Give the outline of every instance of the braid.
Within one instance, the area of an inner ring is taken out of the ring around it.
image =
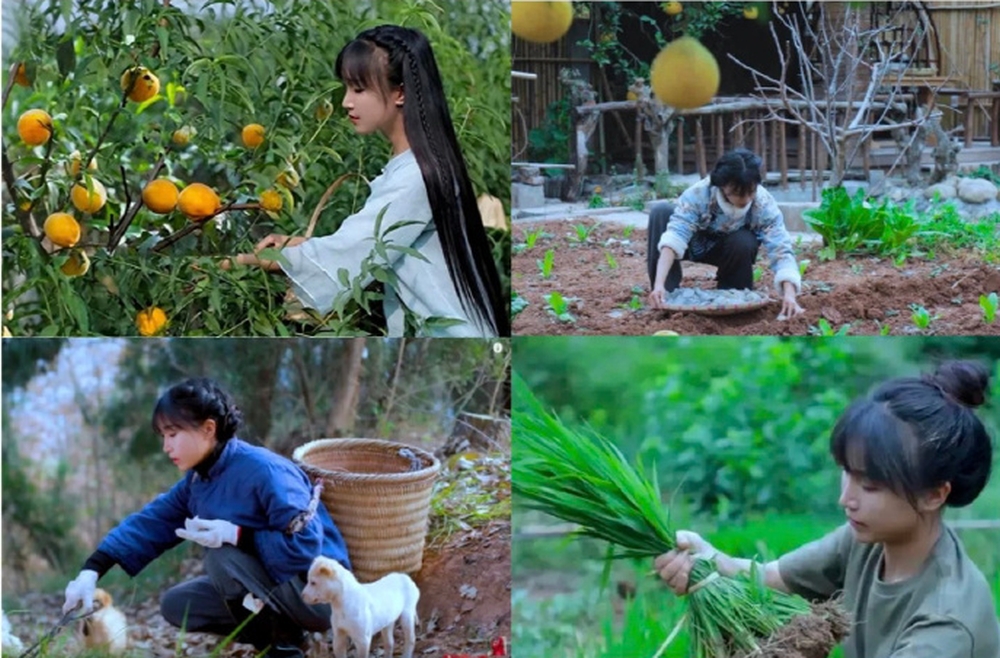
[[[426,37],[416,30],[384,24],[364,32],[357,37],[387,51],[389,63],[388,79],[393,83],[402,84],[406,95],[413,99],[403,105],[404,128],[423,177],[449,274],[464,312],[477,318],[497,335],[510,335],[508,309],[502,297],[499,275],[479,212],[471,182],[452,122],[436,62]]]

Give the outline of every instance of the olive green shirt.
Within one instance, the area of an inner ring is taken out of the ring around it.
[[[780,558],[779,569],[781,577],[792,591],[809,599],[827,599],[842,590],[845,606],[853,619],[852,632],[844,642],[844,658],[1000,658],[1000,627],[987,580],[969,558],[956,534],[946,525],[920,572],[905,581],[890,583],[881,581],[883,550],[882,544],[865,544],[857,541],[848,524]]]

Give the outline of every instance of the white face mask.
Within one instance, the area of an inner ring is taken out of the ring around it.
[[[742,208],[738,208],[727,201],[721,189],[716,188],[716,200],[724,214],[730,219],[735,220],[739,220],[746,216],[753,204],[753,200]]]

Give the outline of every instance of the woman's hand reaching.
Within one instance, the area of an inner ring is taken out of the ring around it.
[[[307,238],[299,236],[294,237],[278,234],[270,234],[261,240],[255,245],[253,254],[238,254],[233,259],[227,258],[220,263],[220,267],[224,270],[230,270],[234,265],[252,265],[261,267],[268,271],[280,271],[281,267],[278,262],[259,258],[258,254],[265,249],[274,248],[280,249],[297,246],[305,242]]]
[[[276,248],[281,249],[287,247],[295,247],[305,242],[308,239],[300,236],[292,237],[280,234],[270,234],[258,242],[254,249],[254,253],[256,254],[265,249],[272,248]]]

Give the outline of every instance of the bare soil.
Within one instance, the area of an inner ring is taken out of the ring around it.
[[[438,655],[452,653],[479,655],[492,655],[495,640],[499,638],[509,641],[511,628],[511,525],[509,520],[492,522],[483,528],[469,530],[451,538],[443,549],[425,552],[423,567],[414,579],[421,591],[418,614],[425,632],[418,640],[415,654]]]
[[[870,257],[850,257],[824,262],[808,247],[798,254],[799,260],[810,259],[799,300],[806,313],[788,321],[777,321],[780,302],[758,310],[727,316],[710,316],[648,309],[649,282],[646,267],[646,230],[634,229],[628,236],[621,225],[587,219],[570,222],[562,220],[517,224],[513,244],[524,243],[529,232],[543,231],[533,247],[512,255],[512,288],[530,303],[513,321],[514,335],[649,335],[664,329],[687,335],[805,335],[815,331],[821,317],[835,330],[848,323],[850,335],[879,335],[887,325],[890,335],[1000,335],[1000,319],[986,325],[979,304],[979,295],[1000,290],[1000,264],[983,262],[982,254],[966,253],[939,254],[934,261],[912,258],[898,268],[889,260]],[[715,288],[715,267],[683,261],[685,287]],[[545,295],[558,290],[568,301],[575,322],[560,321],[548,310]],[[778,300],[763,249],[757,262],[763,273],[755,288]],[[934,319],[924,331],[917,328],[912,319],[911,304],[923,305]],[[554,249],[554,265],[549,279],[542,279],[539,263],[548,249]],[[594,226],[584,242],[577,241],[576,224]]]

